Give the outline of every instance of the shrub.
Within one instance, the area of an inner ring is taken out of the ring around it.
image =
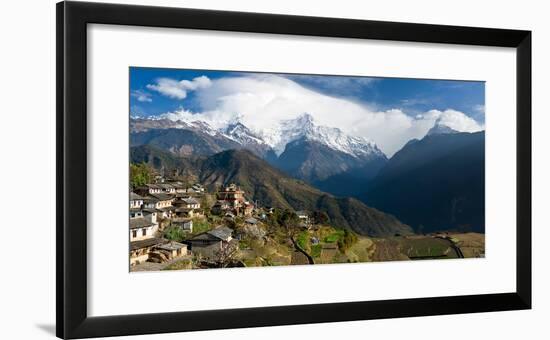
[[[186,235],[184,231],[181,228],[173,226],[166,229],[164,236],[167,239],[173,241],[180,242],[185,239]]]
[[[344,229],[343,236],[338,241],[338,246],[341,252],[344,252],[350,248],[353,244],[357,242],[357,235],[351,231]]]

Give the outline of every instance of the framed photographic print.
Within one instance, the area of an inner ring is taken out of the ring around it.
[[[57,336],[67,338],[125,335],[525,309],[531,308],[531,32],[527,31],[124,5],[62,2],[57,5]]]

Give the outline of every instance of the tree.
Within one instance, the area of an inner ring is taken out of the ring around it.
[[[169,240],[173,241],[180,242],[186,238],[186,234],[181,228],[176,226],[172,226],[167,229],[164,233],[164,237]]]
[[[295,212],[291,210],[287,209],[285,209],[282,213],[278,215],[278,221],[279,225],[283,226],[288,230],[286,231],[290,233],[293,228],[297,226],[300,222],[300,220]]]
[[[153,170],[150,166],[145,163],[136,164],[131,162],[130,167],[130,184],[133,189],[135,188],[152,182],[153,174]]]
[[[313,215],[313,219],[315,224],[328,224],[329,220],[329,217],[327,213],[323,211],[314,211]]]
[[[338,242],[338,246],[341,252],[343,253],[347,250],[354,244],[356,243],[357,239],[357,235],[351,231],[347,230],[349,229],[344,229],[344,233],[342,237],[339,238]]]
[[[237,254],[238,248],[236,245],[229,242],[222,242],[220,250],[214,253],[214,260],[219,268],[224,268],[233,262],[236,254]]]

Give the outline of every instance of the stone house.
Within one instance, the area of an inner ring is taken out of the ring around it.
[[[164,243],[154,246],[152,252],[151,250],[149,254],[148,261],[160,263],[168,261],[176,258],[190,255],[190,252],[188,250],[188,245],[173,241],[168,242]]]
[[[130,242],[129,256],[130,260],[130,265],[133,266],[145,262],[149,259],[149,255],[154,249],[154,248],[167,242],[167,240],[159,238],[153,238],[149,238],[137,241]]]

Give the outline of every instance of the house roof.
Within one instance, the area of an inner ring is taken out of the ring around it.
[[[181,201],[185,202],[187,204],[199,204],[199,201],[192,197],[188,197],[186,198],[182,198]]]
[[[259,221],[258,220],[252,217],[245,219],[245,222],[251,224],[255,224]]]
[[[197,241],[201,241],[205,240],[212,241],[221,241],[219,238],[206,232],[197,235],[194,237],[183,242],[191,241],[189,242]]]
[[[173,218],[172,219],[172,223],[181,223],[192,222],[192,219],[190,218],[175,217]]]
[[[164,243],[168,242],[168,240],[159,238],[148,238],[150,239],[145,239],[143,240],[130,242],[130,250],[134,250],[139,249],[150,247],[160,245]]]
[[[169,194],[160,193],[157,193],[153,194],[148,194],[152,197],[158,200],[163,201],[170,200],[174,199],[174,196]]]
[[[156,246],[158,249],[171,251],[180,249],[188,247],[187,246],[187,245],[177,242],[173,241],[169,241],[171,242],[166,243]]]
[[[309,212],[303,211],[296,211],[296,215],[301,216],[309,216],[308,213]]]
[[[188,212],[193,211],[196,209],[192,208],[183,207],[179,207],[174,210],[177,212]]]
[[[130,229],[134,229],[148,227],[153,225],[155,224],[142,217],[138,217],[140,218],[136,218],[130,219],[130,224],[129,222]]]
[[[169,211],[175,211],[176,209],[177,208],[173,206],[170,206],[166,207],[158,208],[158,210],[162,212]]]
[[[206,232],[209,234],[223,240],[227,240],[230,236],[231,237],[233,230],[230,228],[225,226],[221,226]]]
[[[181,182],[173,182],[169,183],[171,186],[177,189],[185,189],[185,187],[183,183]]]
[[[143,197],[133,192],[131,192],[130,195],[130,200],[143,200]]]

